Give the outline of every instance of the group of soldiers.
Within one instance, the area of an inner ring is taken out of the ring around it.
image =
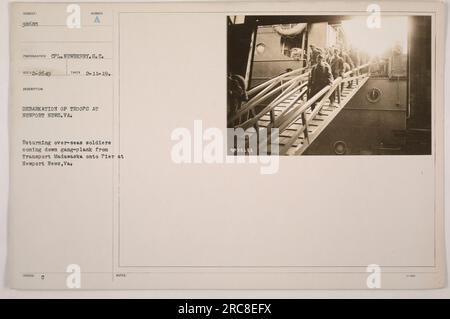
[[[333,80],[339,77],[343,77],[345,73],[367,62],[365,56],[356,49],[345,50],[339,47],[333,46],[323,49],[313,45],[310,46],[308,61],[308,67],[311,67],[309,76],[307,98],[311,98],[327,86],[332,84]],[[243,77],[235,74],[228,75],[228,114],[231,118],[237,112],[243,102],[248,99],[246,92],[247,88]],[[330,105],[334,106],[336,98],[336,91],[330,97]],[[342,93],[344,87],[344,83],[342,83],[340,89]],[[312,103],[311,109],[314,110],[316,103]],[[348,81],[348,86],[352,87],[352,81]],[[356,76],[359,71],[355,71]]]
[[[345,73],[361,65],[361,61],[360,52],[355,49],[350,49],[349,51],[333,46],[323,49],[310,44],[310,52],[308,64],[311,66],[311,70],[308,85],[308,99],[312,97],[322,90],[325,87],[332,84],[333,80],[339,77],[343,77]],[[330,105],[334,106],[336,98],[336,93],[334,92],[330,97]],[[352,81],[348,81],[348,87],[352,87]],[[341,92],[344,87],[344,83],[341,83]],[[315,107],[315,102],[311,107],[313,111]]]

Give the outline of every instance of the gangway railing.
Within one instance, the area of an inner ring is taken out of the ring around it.
[[[276,105],[282,102],[306,86],[309,72],[306,68],[300,68],[295,70],[282,74],[266,81],[247,91],[248,101],[241,106],[228,122],[229,125],[234,127],[241,126],[245,123],[246,128],[253,125],[248,125],[249,120],[253,124],[256,122],[259,115],[263,116],[266,112],[263,111],[272,109]],[[258,110],[258,107],[268,102],[270,103],[265,106],[263,110]],[[271,102],[270,99],[274,99]]]
[[[311,122],[315,120],[317,116],[321,114],[322,109],[327,103],[332,95],[335,94],[335,103],[334,108],[338,109],[328,121],[323,121],[324,125],[328,124],[336,114],[362,86],[361,81],[366,81],[370,75],[369,62],[350,70],[334,80],[330,85],[326,86],[316,94],[308,99],[306,99],[308,80],[311,71],[298,69],[271,79],[249,91],[253,96],[237,113],[231,121],[236,121],[234,127],[246,130],[251,127],[258,128],[260,119],[269,117],[269,122],[263,126],[267,128],[278,128],[280,134],[293,124],[297,124],[294,133],[281,145],[280,154],[293,153],[301,153],[312,143],[313,139],[310,133]],[[352,90],[351,94],[343,100],[343,91],[341,87],[354,80],[356,85]],[[294,144],[300,136],[303,140],[302,144],[297,146],[292,150]],[[275,98],[265,106],[260,104],[275,96]],[[321,127],[316,132],[314,139],[325,128]],[[277,114],[274,113],[277,108]]]

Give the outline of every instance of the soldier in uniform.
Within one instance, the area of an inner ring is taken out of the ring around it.
[[[235,74],[229,74],[228,79],[228,91],[227,108],[228,118],[231,119],[237,113],[241,106],[242,102],[247,101],[248,99],[245,81],[243,77],[239,75]]]
[[[361,64],[361,60],[360,51],[356,48],[351,48],[349,54],[350,58],[354,64],[355,69],[356,68],[363,64]],[[359,76],[360,72],[359,70],[360,69],[356,70],[352,76]],[[351,83],[349,83],[349,86],[351,86]]]
[[[312,44],[308,47],[310,47],[310,66],[314,66],[317,61],[317,56],[322,53],[322,50],[318,47]]]
[[[328,85],[331,85],[333,81],[333,76],[331,71],[331,67],[324,61],[324,55],[320,53],[317,57],[317,64],[312,67],[309,78],[308,85],[308,99],[312,98],[315,95]],[[314,110],[316,103],[311,104],[311,110]]]
[[[341,55],[344,60],[345,63],[349,66],[348,70],[351,70],[355,68],[355,66],[354,62],[351,58],[349,54],[343,49],[341,49]],[[349,81],[348,83],[348,87],[349,89],[352,85],[353,81]]]
[[[352,47],[349,52],[349,56],[352,61],[353,62],[355,67],[357,67],[361,65],[361,56],[360,51],[356,48]]]
[[[343,77],[343,75],[345,71],[345,63],[344,59],[340,56],[339,51],[340,50],[336,49],[335,48],[333,57],[331,61],[331,68],[334,79],[338,78],[339,77]],[[333,106],[336,98],[336,90],[330,97],[330,101],[332,106]],[[341,84],[341,92],[343,88],[343,84]]]

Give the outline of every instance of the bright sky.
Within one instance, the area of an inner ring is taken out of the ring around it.
[[[403,53],[407,53],[407,43],[408,21],[407,17],[388,17],[381,15],[380,18],[380,28],[369,28],[367,22],[367,17],[359,17],[342,21],[342,25],[348,40],[351,45],[372,55],[376,55],[384,53],[387,50],[392,48],[397,42],[400,43],[403,49]]]

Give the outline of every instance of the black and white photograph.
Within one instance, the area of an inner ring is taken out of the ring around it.
[[[245,130],[244,146],[231,136],[228,141],[228,153],[232,155],[259,155],[266,140],[261,133],[277,129],[278,155],[430,155],[432,151],[432,105],[431,82],[432,73],[431,16],[389,15],[385,13],[378,16],[359,15],[349,16],[325,15],[256,16],[250,15],[228,16],[227,77],[227,128]],[[257,148],[248,140],[257,137]]]
[[[237,318],[249,315],[255,318],[288,318],[287,306],[279,306],[269,298],[303,299],[320,298],[450,298],[449,284],[450,220],[445,215],[450,192],[446,192],[450,122],[448,81],[450,72],[449,7],[443,0],[318,1],[293,0],[273,1],[195,1],[166,0],[135,2],[82,2],[0,0],[0,44],[0,83],[0,145],[0,220],[0,298],[123,298],[178,299],[170,304],[160,303],[165,318]],[[293,313],[300,313],[302,306],[293,306]]]

